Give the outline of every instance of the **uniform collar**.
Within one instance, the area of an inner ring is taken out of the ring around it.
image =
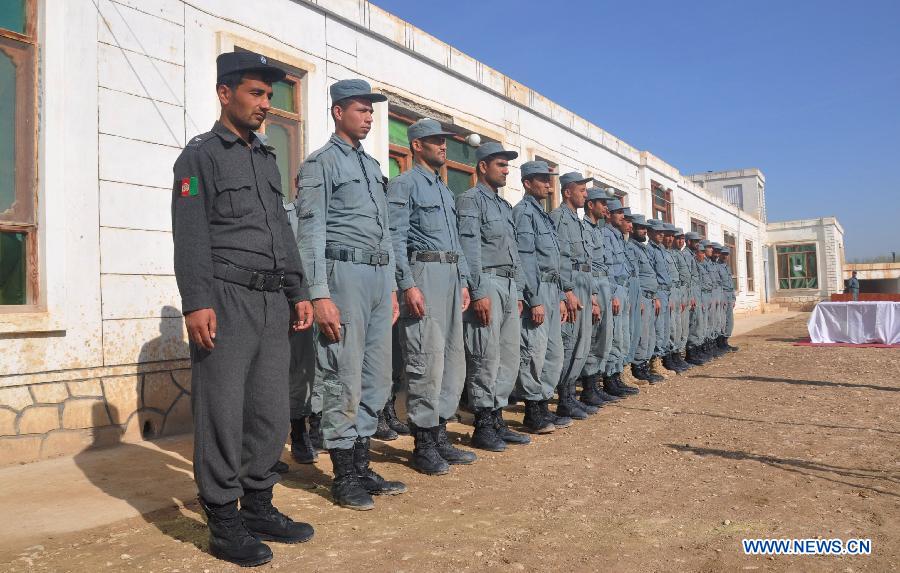
[[[339,149],[345,153],[345,155],[349,155],[353,151],[365,155],[361,142],[358,147],[354,147],[349,144],[335,133],[333,133],[330,139],[331,142],[336,145]]]
[[[221,138],[224,141],[230,145],[239,142],[246,144],[241,137],[232,131],[219,121],[217,119],[211,131]],[[253,149],[261,146],[261,142],[257,136],[251,131],[251,140],[250,145]]]
[[[429,183],[433,185],[437,183],[440,179],[439,174],[428,168],[423,167],[420,163],[415,163],[413,169],[423,176]]]
[[[534,197],[528,194],[525,194],[525,198],[524,199],[525,201],[530,203],[532,206],[537,207],[541,210],[539,211],[544,211],[543,207],[538,200]]]
[[[495,200],[499,199],[499,192],[494,190],[489,186],[485,183],[479,180],[476,184],[476,188],[478,188],[482,193],[495,199]]]

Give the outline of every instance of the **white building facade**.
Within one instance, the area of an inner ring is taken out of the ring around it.
[[[843,293],[845,287],[843,273],[845,262],[843,228],[835,217],[815,218],[771,223],[767,225],[767,245],[768,275],[767,280],[769,299],[778,304],[794,309],[808,310],[819,301],[829,299],[832,294]]]
[[[327,86],[340,78],[363,77],[390,99],[376,106],[376,125],[364,143],[389,175],[409,167],[404,125],[424,115],[437,119],[460,137],[451,141],[445,178],[457,193],[472,183],[472,150],[463,139],[473,133],[519,152],[503,195],[514,204],[523,196],[517,165],[537,157],[553,163],[560,172],[576,170],[620,191],[633,211],[664,219],[733,247],[738,311],[759,311],[763,294],[764,197],[755,213],[710,192],[649,152],[641,151],[520,84],[364,0],[272,0],[262,3],[233,0],[17,0],[23,9],[22,22],[0,19],[0,75],[17,93],[16,105],[0,108],[19,127],[13,146],[0,146],[0,160],[15,166],[14,177],[0,180],[0,271],[0,464],[72,453],[85,447],[183,432],[190,428],[190,385],[188,351],[174,275],[170,214],[173,164],[187,138],[209,130],[219,113],[215,87],[217,54],[242,49],[261,53],[290,70],[288,81],[278,86],[266,133],[288,183],[304,157],[324,143],[331,132]]]

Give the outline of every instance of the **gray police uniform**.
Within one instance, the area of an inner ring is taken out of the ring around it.
[[[668,251],[674,263],[675,275],[672,276],[677,276],[677,284],[673,286],[673,290],[677,290],[677,299],[673,313],[673,322],[671,330],[671,351],[679,353],[682,349],[682,338],[686,337],[686,332],[685,327],[689,312],[689,299],[690,277],[687,265],[680,251],[675,247],[673,242],[673,248]]]
[[[722,310],[722,314],[721,325],[719,335],[726,337],[730,337],[733,330],[733,304],[736,299],[734,288],[734,283],[729,266],[723,262],[718,263],[721,280],[723,295],[724,306]]]
[[[853,301],[858,301],[859,297],[860,287],[858,277],[852,276],[848,281],[848,285],[847,287],[850,292]]]
[[[675,251],[676,263],[680,260],[684,264],[679,266],[679,272],[681,276],[682,288],[682,299],[685,306],[681,316],[680,336],[675,349],[676,352],[685,352],[689,335],[690,326],[691,300],[697,303],[697,297],[695,296],[694,277],[693,269],[696,262],[693,257],[690,250],[685,246],[683,249]]]
[[[518,302],[521,297],[521,268],[511,205],[485,183],[480,182],[462,194],[456,200],[460,240],[469,268],[469,285],[472,302],[489,297],[491,302],[491,320],[489,325],[481,325],[471,304],[463,316],[466,357],[466,382],[472,407],[495,410],[505,407],[516,380],[519,364],[520,323],[518,313]]]
[[[699,263],[696,259],[694,252],[690,248],[686,247],[683,252],[686,260],[689,264],[689,268],[691,275],[691,288],[690,295],[695,301],[695,305],[689,314],[689,323],[687,344],[693,347],[701,345],[704,340],[703,332],[704,326],[704,314],[705,310],[703,301],[704,277]]]
[[[185,314],[198,309],[214,309],[217,323],[215,346],[210,352],[191,342],[194,433],[194,472],[200,495],[207,503],[222,504],[234,501],[246,491],[268,489],[280,478],[270,470],[280,456],[289,427],[288,386],[290,304],[306,298],[301,285],[300,264],[289,224],[282,205],[281,180],[274,155],[254,136],[249,144],[217,121],[211,131],[190,140],[174,165],[172,212],[175,274]]]
[[[613,343],[613,322],[611,306],[613,295],[613,289],[609,275],[609,269],[613,255],[604,248],[603,228],[607,225],[604,219],[600,219],[595,223],[585,216],[584,221],[590,231],[592,248],[591,259],[592,274],[597,301],[601,311],[601,319],[592,325],[591,343],[583,372],[585,377],[605,374],[605,368]]]
[[[582,372],[586,361],[591,341],[592,303],[591,297],[595,290],[591,274],[590,235],[586,225],[571,208],[564,204],[554,210],[550,215],[559,235],[561,255],[560,275],[563,292],[572,291],[579,300],[583,307],[578,313],[574,322],[568,321],[562,325],[562,336],[564,351],[563,368],[558,386],[568,388],[568,384],[574,384]]]
[[[658,285],[657,298],[660,302],[660,311],[655,320],[656,340],[654,354],[662,357],[669,352],[670,340],[671,311],[669,307],[670,303],[670,293],[672,285],[672,278],[669,265],[669,260],[666,255],[667,249],[660,244],[649,241],[648,253],[655,272]]]
[[[299,223],[298,239],[305,282],[311,299],[331,298],[340,312],[341,340],[333,343],[320,333],[316,341],[316,369],[322,381],[323,406],[322,429],[325,447],[329,449],[351,449],[358,437],[369,437],[376,431],[378,411],[386,404],[391,385],[391,292],[396,290],[394,257],[388,218],[385,181],[377,161],[359,147],[355,148],[335,134],[326,145],[309,156],[300,169],[297,207]]]
[[[468,268],[461,249],[453,194],[437,173],[418,163],[412,169],[392,179],[387,190],[396,266],[396,282],[401,291],[417,286],[425,299],[425,314],[421,319],[411,316],[405,300],[401,299],[399,334],[407,386],[407,413],[411,422],[420,428],[432,428],[455,414],[465,379],[465,358],[463,338],[461,287],[467,286]]]
[[[641,242],[632,237],[626,245],[637,262],[637,273],[641,295],[638,303],[632,312],[639,317],[640,323],[639,340],[633,358],[635,364],[645,362],[651,358],[655,349],[656,335],[655,324],[657,317],[655,313],[654,301],[657,295],[658,287],[657,276],[651,260],[649,241]]]
[[[724,292],[722,276],[720,270],[719,262],[710,261],[710,269],[713,281],[713,295],[714,307],[713,318],[710,330],[710,338],[714,339],[721,334],[724,322]]]
[[[629,343],[628,351],[623,362],[623,367],[633,362],[639,345],[641,330],[641,322],[640,309],[642,297],[641,280],[639,273],[639,261],[634,248],[630,246],[631,240],[625,240],[625,254],[628,260],[630,274],[628,282],[628,303],[625,309],[627,322],[625,328]]]
[[[560,247],[556,229],[549,215],[533,196],[527,195],[512,209],[520,259],[522,268],[524,308],[521,320],[520,364],[517,381],[517,391],[523,399],[531,401],[549,400],[553,395],[562,371],[564,355],[560,319],[560,302],[564,300],[560,280]],[[543,305],[545,315],[543,322],[539,325],[532,322],[530,308]]]
[[[716,308],[714,294],[714,290],[716,279],[713,273],[712,264],[710,260],[704,258],[704,262],[698,262],[698,267],[700,271],[701,283],[701,298],[703,310],[701,318],[702,324],[700,331],[702,334],[701,344],[712,338],[712,331]]]
[[[624,237],[620,230],[611,225],[605,225],[602,230],[605,250],[610,253],[611,263],[609,267],[610,282],[614,289],[612,296],[620,301],[620,312],[612,317],[613,325],[613,341],[609,356],[605,365],[605,375],[610,376],[622,370],[625,358],[630,350],[630,321],[625,313],[628,302],[628,284],[631,274],[630,262],[625,254],[625,244]]]

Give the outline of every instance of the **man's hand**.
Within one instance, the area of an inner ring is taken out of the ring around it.
[[[488,326],[491,321],[491,302],[489,297],[485,297],[471,302],[471,305],[478,320],[482,326]]]
[[[670,300],[668,303],[668,309],[671,311],[675,309],[674,303]]]
[[[579,310],[583,309],[583,305],[573,291],[567,291],[565,294],[566,300],[566,304],[568,311],[568,322],[574,323],[577,317],[577,314]]]
[[[521,316],[524,308],[524,301],[520,299],[517,302],[518,316]]]
[[[424,297],[421,291],[418,287],[412,287],[403,291],[405,299],[405,303],[410,316],[414,318],[422,318],[425,314],[425,302]]]
[[[299,301],[294,305],[293,312],[292,331],[297,332],[310,328],[313,323],[313,308],[310,301]]]
[[[545,317],[545,310],[543,305],[539,305],[531,307],[530,312],[531,316],[531,320],[535,325],[539,325],[543,324]]]
[[[392,313],[392,325],[396,324],[400,313],[398,297],[396,291],[392,291],[391,295]],[[422,311],[424,316],[424,300],[423,302]]]
[[[619,315],[621,308],[621,304],[618,298],[614,297],[611,304],[612,308],[613,315]]]
[[[312,303],[314,315],[314,319],[319,329],[329,341],[334,342],[340,341],[341,337],[340,314],[339,310],[330,298],[315,299]]]
[[[691,298],[690,301],[690,308],[691,310],[695,310],[697,303],[696,299],[695,298]]]
[[[640,311],[642,316],[645,310],[645,306],[643,302],[641,302],[640,307]]]
[[[592,294],[591,300],[591,304],[592,322],[595,323],[599,321],[601,317],[601,309],[594,296]]]
[[[205,308],[192,311],[185,315],[185,322],[189,337],[191,341],[208,351],[212,351],[215,345],[214,340],[216,336],[217,322],[215,311],[211,308]]]
[[[661,304],[659,300],[660,299],[654,299],[654,305],[655,315],[658,316],[660,312],[661,308]]]
[[[563,323],[567,322],[568,318],[568,310],[566,305],[564,301],[560,301],[560,322]]]
[[[462,306],[461,310],[464,312],[469,308],[471,302],[469,289],[467,287],[463,287],[461,290]]]

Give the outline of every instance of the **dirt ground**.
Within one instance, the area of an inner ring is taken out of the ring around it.
[[[792,347],[791,342],[806,335],[804,314],[732,339],[742,351],[652,387],[642,386],[640,395],[606,407],[588,420],[499,454],[479,452],[479,462],[441,477],[422,476],[408,467],[412,438],[377,444],[376,469],[388,478],[405,480],[411,490],[406,495],[377,499],[373,512],[355,512],[334,507],[327,492],[331,473],[326,455],[316,466],[296,466],[276,490],[276,504],[289,515],[315,524],[316,536],[310,543],[293,546],[272,544],[276,559],[260,569],[316,571],[740,571],[898,571],[900,562],[900,351],[889,349]],[[0,569],[10,571],[238,571],[204,553],[207,535],[195,501],[177,498],[170,508],[96,528],[12,546],[0,539]],[[816,538],[871,538],[871,556],[744,556],[741,538]],[[189,482],[189,471],[161,463],[158,472],[179,472],[167,478]],[[135,478],[149,491],[162,479],[147,475]],[[472,430],[468,425],[453,425],[461,441]],[[521,421],[520,407],[510,415]]]

